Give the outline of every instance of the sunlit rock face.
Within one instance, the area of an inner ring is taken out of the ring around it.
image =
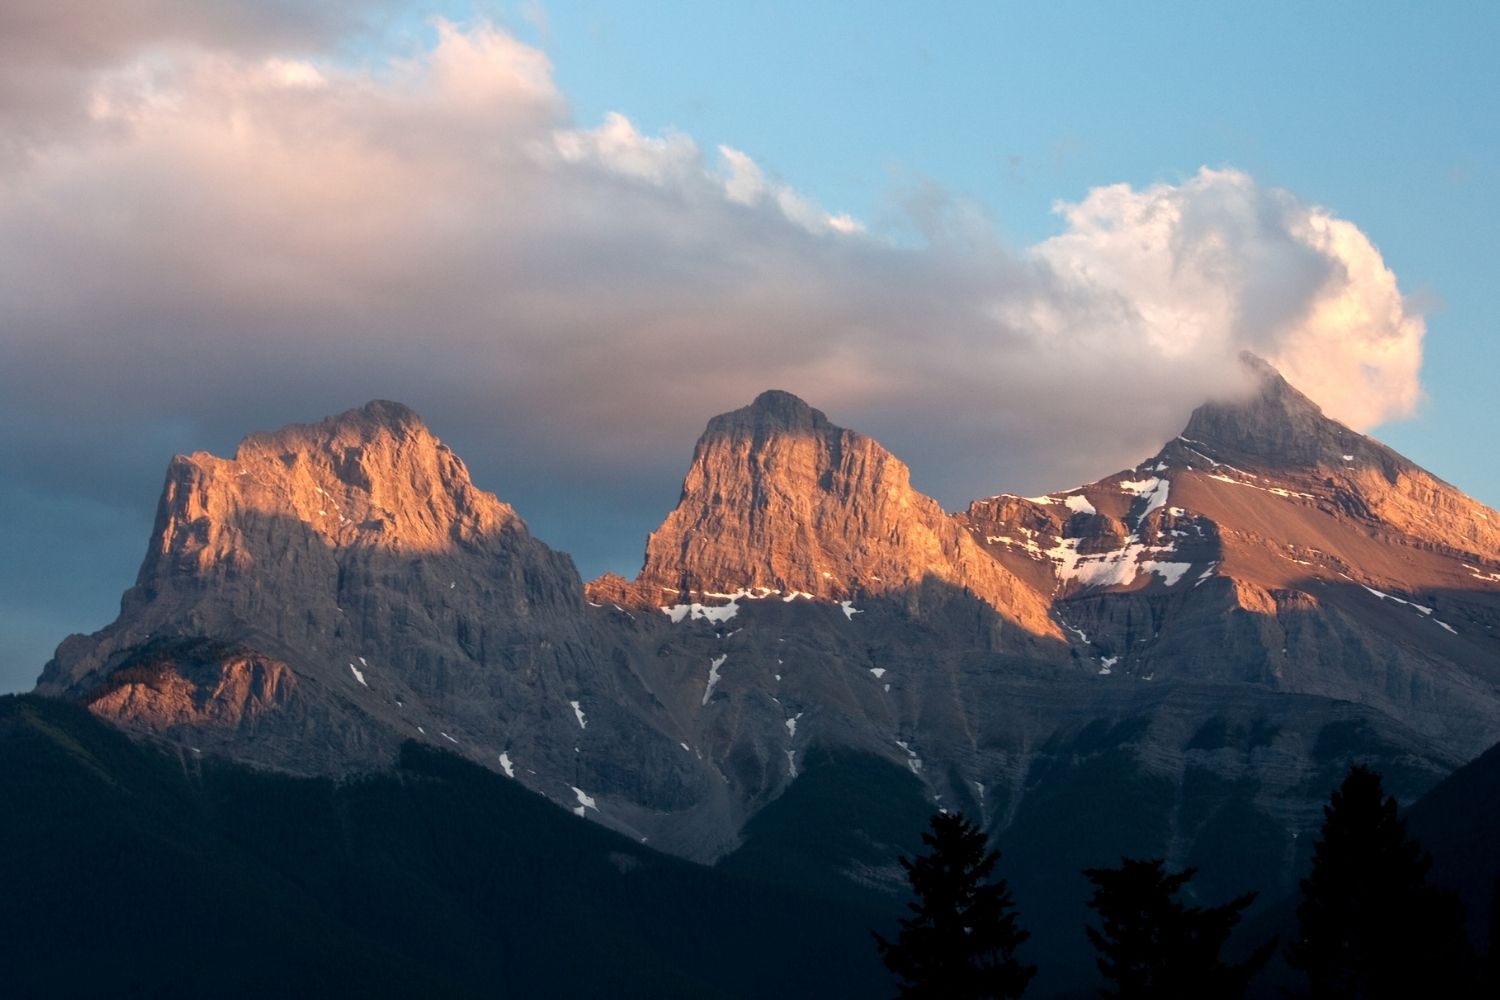
[[[151,543],[136,583],[122,600],[121,636],[84,652],[66,644],[43,678],[42,691],[60,690],[84,680],[102,665],[101,655],[166,629],[194,635],[249,636],[302,653],[380,650],[420,658],[421,639],[465,645],[483,660],[527,635],[564,628],[580,607],[578,578],[570,560],[532,538],[512,508],[474,486],[462,461],[432,435],[413,412],[398,404],[378,401],[323,421],[247,437],[230,460],[203,453],[175,457],[168,470]]]
[[[1496,737],[1500,710],[1495,632],[1500,626],[1500,544],[1495,513],[1374,440],[1333,421],[1262,361],[1244,357],[1252,388],[1242,398],[1200,406],[1180,436],[1135,468],[1073,490],[1034,498],[1002,496],[976,502],[959,517],[998,561],[1052,597],[1052,609],[1076,653],[1108,677],[1249,684],[1370,704],[1439,741],[1474,753]]]
[[[578,745],[608,743],[624,759],[662,759],[631,786],[636,800],[659,809],[700,799],[713,776],[664,734],[650,695],[587,624],[581,583],[570,559],[533,538],[512,508],[474,485],[464,464],[404,405],[378,401],[316,423],[246,437],[231,459],[202,453],[174,458],[168,472],[148,553],[117,621],[97,634],[65,639],[39,681],[38,692],[80,699],[99,715],[196,746],[303,773],[334,773],[386,764],[404,738],[426,739],[496,768],[503,753],[526,781],[546,785],[555,796],[591,779],[593,766],[580,763]]]
[[[1249,358],[1252,389],[1244,398],[1203,406],[1181,436],[1138,466],[1071,490],[1030,498],[999,494],[952,515],[912,488],[906,466],[870,438],[839,427],[795,396],[775,391],[711,421],[694,452],[677,506],[650,537],[638,579],[608,577],[583,586],[569,559],[531,536],[513,509],[472,483],[464,466],[406,407],[380,401],[321,422],[248,437],[231,460],[198,453],[172,461],[147,557],[116,622],[95,635],[65,639],[38,686],[140,732],[296,772],[337,774],[386,764],[403,738],[423,740],[497,769],[574,811],[691,858],[719,858],[828,751],[858,752],[914,779],[927,804],[958,805],[1045,860],[1061,814],[1118,786],[1122,829],[1139,824],[1138,850],[1193,863],[1197,843],[1256,829],[1270,878],[1288,878],[1299,837],[1316,829],[1325,780],[1354,758],[1384,762],[1407,797],[1500,737],[1500,554],[1490,511],[1373,441],[1329,420],[1275,373]],[[1212,809],[1180,809],[1176,790],[1210,777],[1223,794]]]
[[[991,558],[932,499],[912,489],[908,467],[871,438],[832,424],[825,415],[789,393],[769,390],[747,407],[713,418],[699,441],[676,508],[647,541],[645,563],[638,580],[644,598],[670,604],[705,594],[758,590],[842,600],[868,595],[917,594],[929,579],[969,591],[1032,635],[1059,636],[1042,597]]]

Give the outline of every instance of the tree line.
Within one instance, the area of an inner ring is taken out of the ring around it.
[[[1312,1000],[1391,1000],[1420,997],[1462,998],[1500,995],[1500,978],[1482,969],[1469,948],[1458,899],[1427,885],[1430,858],[1407,832],[1394,799],[1384,793],[1378,772],[1357,764],[1330,797],[1308,876],[1301,880],[1296,933],[1281,951],[1300,981],[1287,995]],[[1023,960],[1026,931],[1006,880],[994,877],[999,858],[980,828],[960,814],[937,813],[922,836],[926,851],[914,858],[900,857],[914,897],[894,941],[875,934],[881,957],[898,982],[901,1000],[972,1000],[1022,997],[1037,969]],[[1086,869],[1083,873],[1094,889],[1088,905],[1095,915],[1085,930],[1106,986],[1100,995],[1117,1000],[1238,1000],[1272,959],[1282,942],[1267,940],[1240,962],[1228,962],[1222,952],[1255,892],[1212,907],[1190,906],[1179,898],[1195,870],[1169,871],[1163,859],[1122,859],[1118,867]]]

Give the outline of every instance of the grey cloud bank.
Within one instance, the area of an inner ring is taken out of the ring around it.
[[[195,21],[185,5],[141,3],[142,21],[79,52],[30,50],[66,83],[44,92],[0,73],[0,114],[19,124],[0,172],[0,497],[8,571],[0,589],[0,689],[26,688],[62,631],[103,625],[135,570],[169,454],[202,448],[227,453],[243,433],[323,416],[379,396],[409,403],[472,465],[477,483],[513,503],[543,539],[574,554],[584,572],[633,571],[646,533],[672,504],[694,440],[706,420],[772,386],[789,390],[885,443],[913,466],[916,485],[951,506],[1001,490],[1033,492],[1089,480],[1151,453],[1205,397],[1235,392],[1239,349],[1262,353],[1338,417],[1364,427],[1416,405],[1423,325],[1358,227],[1232,170],[1203,170],[1177,184],[1104,187],[1059,210],[1062,232],[1034,248],[1013,248],[941,202],[924,208],[921,245],[895,244],[769,180],[747,154],[725,147],[708,153],[684,134],[644,135],[619,114],[592,128],[573,122],[544,54],[491,25],[439,25],[436,47],[366,70],[315,57],[356,24],[308,21],[292,2],[272,6],[260,32],[233,29],[257,7],[215,4],[224,21]]]

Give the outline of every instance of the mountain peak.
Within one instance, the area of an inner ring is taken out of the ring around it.
[[[425,423],[419,415],[409,407],[401,403],[389,400],[375,399],[356,410],[352,410],[330,419],[337,420],[351,417],[356,414],[370,421],[393,427],[421,426],[425,428]]]
[[[1238,357],[1251,385],[1249,393],[1237,399],[1204,403],[1194,411],[1181,436],[1210,447],[1217,457],[1233,458],[1245,464],[1276,467],[1338,465],[1342,455],[1368,447],[1367,438],[1325,415],[1315,402],[1291,385],[1273,366],[1247,350]]]
[[[913,594],[932,579],[969,591],[1036,634],[1056,633],[1042,599],[995,562],[929,498],[911,488],[909,468],[872,438],[840,427],[792,393],[774,390],[763,393],[749,406],[712,418],[698,444],[677,506],[648,540],[644,565],[635,585],[648,600],[677,600],[677,594],[731,593],[755,588],[834,599],[893,592]],[[605,595],[615,581],[602,581],[594,592]]]
[[[741,431],[750,431],[758,435],[775,432],[838,433],[842,430],[831,423],[823,412],[812,407],[795,394],[782,390],[773,389],[761,392],[750,405],[712,418],[705,432],[705,438],[716,437]]]

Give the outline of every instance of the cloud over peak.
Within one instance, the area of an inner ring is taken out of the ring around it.
[[[1413,412],[1418,399],[1423,319],[1408,308],[1378,250],[1356,226],[1283,190],[1261,188],[1242,171],[1203,169],[1180,185],[1158,184],[1139,190],[1120,184],[1094,189],[1078,204],[1058,204],[1068,230],[1040,244],[1034,252],[1074,282],[1118,295],[1141,324],[1140,337],[1164,358],[1178,358],[1208,348],[1244,348],[1264,356],[1335,416],[1360,429]]]
[[[0,331],[8,362],[0,371],[0,462],[24,476],[37,439],[64,442],[86,467],[74,488],[98,493],[121,455],[184,425],[205,441],[338,410],[375,396],[406,400],[462,447],[480,483],[519,503],[581,490],[599,510],[654,502],[704,420],[774,386],[785,387],[912,460],[920,486],[953,503],[1000,489],[1050,489],[1097,476],[1152,451],[1208,395],[1235,391],[1241,348],[1266,356],[1334,415],[1361,427],[1412,409],[1424,330],[1374,246],[1355,225],[1232,170],[1202,170],[1177,184],[1103,186],[1058,209],[1063,231],[1033,248],[1010,248],[974,217],[922,222],[923,244],[892,243],[825,209],[733,147],[705,151],[685,133],[645,134],[621,112],[593,125],[575,122],[545,54],[494,25],[437,23],[432,47],[367,69],[318,55],[319,34],[240,46],[217,30],[123,37],[72,73],[46,129],[28,131],[26,154],[0,168]],[[17,93],[0,93],[0,116],[17,107]],[[166,455],[141,455],[153,477]]]

